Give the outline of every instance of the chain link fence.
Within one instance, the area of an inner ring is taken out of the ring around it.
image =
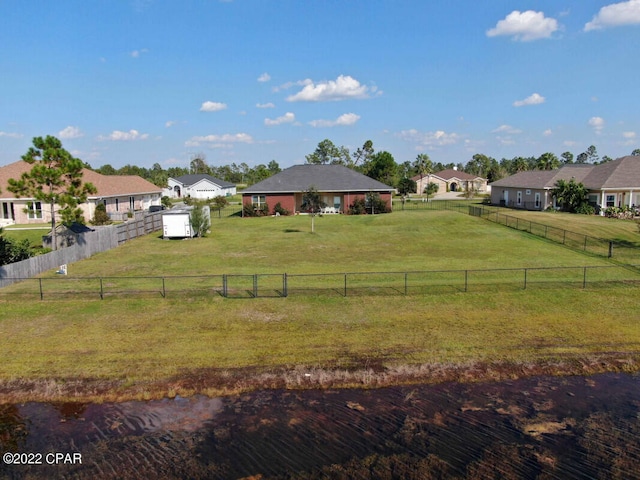
[[[379,272],[361,272],[318,274],[231,274],[188,276],[79,277],[18,278],[0,279],[0,288],[7,282],[12,286],[0,289],[0,298],[33,297],[43,300],[65,297],[98,298],[118,297],[130,295],[147,295],[178,298],[185,296],[220,296],[226,298],[258,298],[304,296],[339,296],[343,297],[379,295],[404,296],[467,292],[480,292],[511,291],[541,288],[607,288],[617,285],[637,286],[640,282],[640,265],[602,266],[449,270],[435,271]]]

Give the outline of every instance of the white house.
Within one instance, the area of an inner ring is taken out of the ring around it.
[[[228,197],[236,194],[236,185],[219,179],[206,174],[190,174],[175,178],[169,177],[168,182],[168,187],[163,190],[164,195],[173,198],[178,198],[189,197],[199,199],[210,199],[219,196]]]

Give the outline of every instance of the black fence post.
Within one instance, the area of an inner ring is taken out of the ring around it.
[[[611,241],[609,241],[608,258],[612,258],[613,256],[613,242]]]
[[[583,267],[583,289],[586,288],[587,276],[587,266]]]
[[[166,298],[165,279],[164,276],[163,278],[162,276],[162,294],[163,298]]]
[[[527,268],[524,268],[524,288],[522,289],[527,289]]]
[[[345,272],[344,277],[344,297],[348,296],[347,295],[347,275]]]
[[[227,298],[227,287],[228,289],[227,282],[227,275],[225,274],[224,273],[222,277],[223,283],[223,289],[222,293],[224,298]]]
[[[40,295],[40,299],[43,300],[43,291],[42,282],[42,278],[39,278],[39,285]]]
[[[253,297],[256,298],[257,298],[258,294],[258,276],[259,275],[255,274],[253,276]]]
[[[404,274],[404,291],[405,297],[408,293],[408,274],[406,271]]]
[[[103,281],[102,276],[100,279],[100,297],[102,301],[104,298]]]
[[[467,292],[468,290],[468,270],[465,270],[465,286],[464,291]]]
[[[283,276],[283,296],[286,297],[288,296],[288,280],[287,273],[284,273]]]

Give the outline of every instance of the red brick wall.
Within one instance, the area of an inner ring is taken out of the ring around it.
[[[295,212],[295,197],[293,193],[289,194],[269,194],[265,195],[267,204],[269,208],[269,213],[272,214],[274,213],[274,208],[277,203],[280,203],[283,208],[287,210],[293,215]],[[243,195],[243,205],[252,205],[252,194]]]

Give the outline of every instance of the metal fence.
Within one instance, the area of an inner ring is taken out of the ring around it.
[[[621,263],[636,263],[640,258],[640,249],[634,245],[598,238],[543,224],[501,213],[499,209],[486,207],[478,205],[469,205],[468,213],[502,225],[529,233],[561,244],[573,249],[608,258],[612,258]]]
[[[5,286],[20,280],[38,275],[46,271],[54,269],[61,265],[75,262],[88,258],[93,255],[116,247],[133,238],[163,229],[161,213],[153,213],[127,222],[123,224],[100,227],[95,227],[95,231],[85,233],[79,237],[76,244],[41,255],[38,255],[22,261],[0,266],[0,286]]]
[[[185,276],[101,277],[73,277],[61,276],[42,278],[26,278],[0,279],[0,287],[4,286],[4,282],[12,282],[11,287],[0,289],[0,298],[34,297],[41,299],[54,299],[64,297],[98,298],[119,297],[130,295],[147,295],[178,298],[186,296],[220,296],[226,298],[258,298],[304,296],[339,296],[343,297],[380,295],[403,296],[467,292],[480,292],[511,291],[542,288],[606,288],[622,285],[638,286],[640,282],[640,265],[489,269],[392,272],[362,272],[315,274],[229,274]]]

